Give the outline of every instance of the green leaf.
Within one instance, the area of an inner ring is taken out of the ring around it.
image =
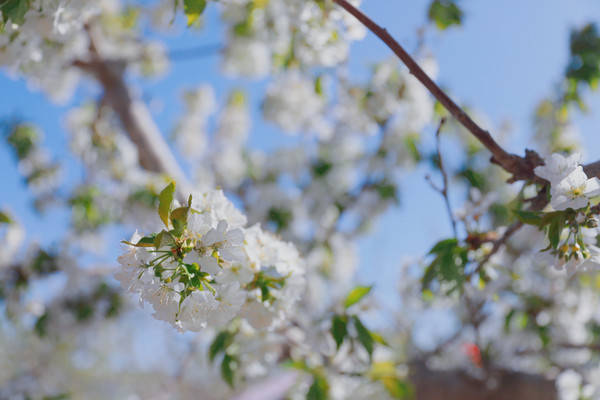
[[[190,26],[195,23],[202,14],[207,4],[206,0],[184,0],[184,12],[187,18],[187,25]]]
[[[314,176],[318,178],[324,176],[332,169],[333,165],[330,161],[325,160],[321,159],[316,162],[312,167]]]
[[[50,315],[46,312],[38,318],[35,323],[34,328],[34,329],[36,333],[39,337],[43,337],[46,335],[49,316]]]
[[[356,316],[352,316],[355,328],[357,333],[357,338],[371,358],[374,348],[374,340],[372,336],[370,331],[364,326],[361,320]]]
[[[301,371],[307,372],[311,372],[311,370],[306,364],[303,360],[288,360],[281,365],[288,368],[292,368]]]
[[[273,207],[269,209],[267,217],[269,222],[273,223],[275,225],[278,232],[282,231],[288,227],[293,218],[293,213],[289,210],[282,208]]]
[[[326,400],[330,397],[328,395],[329,389],[329,385],[325,377],[320,374],[313,374],[313,382],[309,388],[306,397],[307,400]]]
[[[172,202],[174,197],[175,185],[172,181],[171,183],[162,190],[159,195],[159,206],[158,213],[162,221],[167,228],[169,227],[169,214]]]
[[[422,160],[422,156],[419,150],[418,146],[420,139],[419,134],[410,134],[404,137],[404,143],[410,154],[414,162],[418,162]]]
[[[214,361],[215,357],[220,353],[226,351],[233,341],[235,335],[229,331],[222,331],[217,335],[211,344],[209,348],[209,358],[211,362]]]
[[[565,217],[562,213],[552,218],[548,228],[548,238],[550,242],[551,247],[555,249],[557,248],[560,241],[560,236],[565,225]]]
[[[426,269],[422,279],[422,290],[428,289],[431,283],[436,279],[441,282],[445,282],[454,283],[449,292],[460,288],[465,279],[464,270],[468,261],[468,249],[458,245],[458,241],[453,238],[440,241],[430,250],[429,254],[437,255]]]
[[[237,360],[235,357],[228,354],[225,354],[221,364],[221,375],[224,381],[227,382],[229,386],[233,388],[234,384],[235,376],[235,370],[238,364]]]
[[[174,236],[180,236],[187,227],[187,220],[189,212],[190,206],[185,206],[174,209],[171,213],[170,219],[174,229]]]
[[[375,342],[380,344],[384,346],[388,346],[389,348],[389,344],[388,343],[382,335],[376,332],[372,331],[371,330],[371,335],[374,341]]]
[[[443,30],[453,25],[461,25],[463,13],[461,9],[457,6],[455,2],[451,0],[436,0],[431,3],[428,14],[429,20],[435,23],[438,29]]]
[[[332,320],[331,332],[336,344],[338,350],[348,333],[347,328],[347,318],[339,315],[335,315]]]
[[[458,245],[458,240],[453,238],[449,239],[446,239],[439,242],[435,244],[433,248],[429,251],[429,254],[438,254],[445,253],[452,250],[453,249]]]
[[[357,286],[353,288],[347,296],[344,305],[346,309],[353,305],[357,303],[371,291],[372,286]]]
[[[0,223],[9,224],[10,224],[13,222],[11,218],[5,213],[1,211],[0,212]]]
[[[30,0],[0,0],[0,11],[2,14],[2,19],[4,23],[8,22],[9,20],[14,23],[20,25],[24,23],[24,18],[26,14],[30,7]]]
[[[155,245],[155,239],[157,235],[155,234],[151,234],[153,235],[146,236],[141,238],[137,243],[133,243],[128,241],[122,241],[122,243],[132,246],[137,247],[154,247]]]
[[[504,331],[505,333],[509,333],[510,331],[511,322],[513,318],[516,314],[516,310],[514,309],[513,309],[509,311],[505,317],[504,326]]]
[[[597,27],[594,23],[590,23],[578,30],[572,30],[570,38],[570,58],[566,73],[566,79],[567,87],[564,100],[577,103],[581,109],[585,109],[585,105],[581,97],[579,90],[581,86],[587,86],[592,89],[596,89],[600,78],[600,36]]]
[[[175,244],[175,241],[171,233],[163,229],[161,232],[160,232],[155,236],[153,244],[156,249],[158,249],[163,246],[171,246]]]
[[[486,184],[486,177],[482,174],[470,168],[466,168],[457,175],[467,180],[471,186],[477,188],[481,190],[485,188]]]
[[[410,399],[414,397],[414,391],[411,385],[404,381],[392,376],[388,376],[381,378],[381,382],[390,395],[394,398],[399,399]]]
[[[541,226],[543,220],[540,214],[536,212],[529,211],[523,210],[515,210],[514,212],[517,218],[520,221],[526,224],[537,226]]]
[[[398,191],[397,186],[393,183],[388,182],[385,180],[374,184],[374,187],[379,195],[383,199],[389,199],[393,200],[397,202],[399,201],[398,195]]]

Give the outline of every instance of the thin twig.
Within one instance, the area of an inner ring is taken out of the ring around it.
[[[449,190],[448,176],[443,163],[441,152],[441,144],[440,142],[441,130],[445,122],[445,118],[442,118],[440,123],[436,132],[436,144],[439,166],[443,179],[443,186],[442,193],[445,203],[448,215],[451,223],[454,236],[458,238],[456,223],[449,199],[448,188]]]
[[[500,238],[495,241],[491,250],[479,263],[477,266],[468,276],[469,277],[476,275],[485,265],[491,258],[495,254],[499,251],[499,250],[514,233],[524,225],[519,221],[512,224],[505,232]]]
[[[428,76],[418,64],[392,36],[388,33],[386,29],[379,26],[375,22],[346,0],[332,0],[355,17],[366,27],[381,39],[400,59],[408,68],[411,74],[415,76],[429,91],[449,112],[455,118],[474,136],[492,153],[492,162],[497,164],[514,176],[510,180],[530,180],[542,182],[533,172],[535,166],[543,164],[542,160],[534,151],[526,151],[526,156],[522,157],[506,152],[493,138],[488,131],[483,129],[471,119],[469,115],[463,110]]]
[[[450,220],[454,236],[456,239],[458,236],[456,222],[451,206],[448,193],[449,182],[448,175],[444,167],[443,161],[441,153],[441,140],[440,140],[442,128],[447,119],[442,118],[436,132],[436,148],[437,156],[439,167],[442,177],[442,181],[443,183],[441,188],[437,187],[432,181],[428,175],[426,178],[429,182],[434,190],[438,191],[442,196],[444,200],[449,219]]]

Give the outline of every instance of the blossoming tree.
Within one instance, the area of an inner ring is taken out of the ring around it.
[[[41,213],[71,210],[70,227],[56,246],[25,245],[19,218],[2,202],[0,268],[0,399],[110,398],[305,399],[591,399],[600,398],[600,274],[599,226],[600,162],[583,164],[569,116],[572,109],[585,107],[582,93],[600,80],[600,35],[593,24],[572,31],[568,70],[554,97],[541,102],[535,116],[535,150],[508,153],[498,135],[487,130],[435,83],[437,62],[422,49],[414,57],[353,0],[165,0],[150,2],[107,0],[0,0],[0,64],[5,72],[23,79],[56,101],[70,99],[80,86],[94,84],[100,94],[69,110],[65,118],[71,150],[86,175],[77,185],[61,181],[62,162],[43,148],[42,127],[9,118],[3,124],[4,136]],[[152,112],[133,88],[133,81],[161,75],[168,66],[169,54],[161,43],[149,39],[156,31],[202,28],[204,11],[215,8],[226,34],[219,48],[223,75],[268,80],[260,100],[262,116],[286,135],[303,136],[291,147],[279,147],[265,153],[248,145],[252,122],[247,95],[234,89],[221,106],[210,83],[186,91],[185,105],[169,139],[159,131]],[[425,164],[442,180],[428,179],[445,204],[453,234],[431,245],[430,252],[400,266],[398,289],[402,302],[391,312],[374,301],[377,288],[355,283],[356,243],[380,215],[396,205],[403,172]],[[379,36],[394,57],[376,64],[367,80],[355,82],[344,67],[353,43],[368,34]],[[425,311],[441,309],[458,319],[459,328],[426,350],[416,344],[415,322]],[[441,30],[461,23],[463,11],[454,0],[432,0],[428,7],[430,24]],[[107,235],[109,227],[129,236],[109,241],[115,254],[109,267],[89,262],[95,238]],[[442,135],[450,136],[463,151],[460,169],[446,166]],[[461,192],[462,207],[454,210],[449,191]],[[147,366],[145,353],[158,353],[159,364]],[[374,329],[373,314],[386,321]],[[141,313],[162,322],[140,319]]]

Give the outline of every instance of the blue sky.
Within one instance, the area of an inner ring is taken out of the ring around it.
[[[514,140],[508,149],[521,154],[530,134],[533,109],[540,99],[550,94],[565,68],[568,51],[568,34],[571,28],[592,21],[600,21],[600,6],[596,0],[490,1],[463,0],[461,4],[466,14],[463,26],[440,33],[432,29],[426,32],[426,45],[439,62],[439,83],[451,91],[454,97],[487,115],[495,125],[509,119],[514,129]],[[442,201],[424,180],[425,170],[416,170],[401,183],[402,208],[392,210],[374,226],[371,234],[360,242],[361,264],[360,279],[368,283],[376,283],[386,298],[391,294],[403,256],[417,256],[426,252],[436,240],[451,233]],[[184,88],[207,82],[213,85],[220,100],[224,101],[228,88],[245,87],[254,103],[254,112],[258,117],[258,105],[265,83],[240,80],[230,81],[220,77],[219,57],[211,56],[174,63],[168,76],[164,80],[136,83],[147,101],[158,100],[160,105],[153,111],[160,128],[167,134],[180,112],[180,94]],[[10,79],[4,72],[0,77],[0,118],[16,115],[43,126],[45,134],[45,144],[54,156],[66,162],[66,180],[73,183],[81,179],[80,170],[67,152],[68,142],[62,119],[69,105],[59,106],[53,104],[41,93],[29,90],[23,81]],[[30,239],[50,243],[62,233],[68,222],[68,212],[62,211],[39,215],[29,209],[31,198],[24,185],[6,146],[0,144],[0,208],[9,208],[26,227]],[[417,45],[416,30],[425,23],[427,0],[365,0],[362,8],[412,52]],[[213,6],[207,10],[205,30],[192,32],[182,29],[178,33],[160,37],[170,49],[180,49],[198,45],[220,43],[221,29]],[[391,56],[390,51],[370,33],[365,40],[354,45],[349,65],[352,77],[364,78],[374,62]],[[588,158],[600,158],[600,137],[597,133],[600,122],[600,95],[587,95],[590,113],[576,116],[576,121],[586,140]],[[269,148],[286,142],[273,127],[255,119],[251,142],[253,146]],[[76,103],[96,93],[94,87],[83,86],[71,103]]]

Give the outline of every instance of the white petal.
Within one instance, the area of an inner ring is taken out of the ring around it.
[[[588,197],[592,197],[600,195],[600,181],[598,178],[594,177],[595,178],[588,179],[585,186],[584,194]]]

